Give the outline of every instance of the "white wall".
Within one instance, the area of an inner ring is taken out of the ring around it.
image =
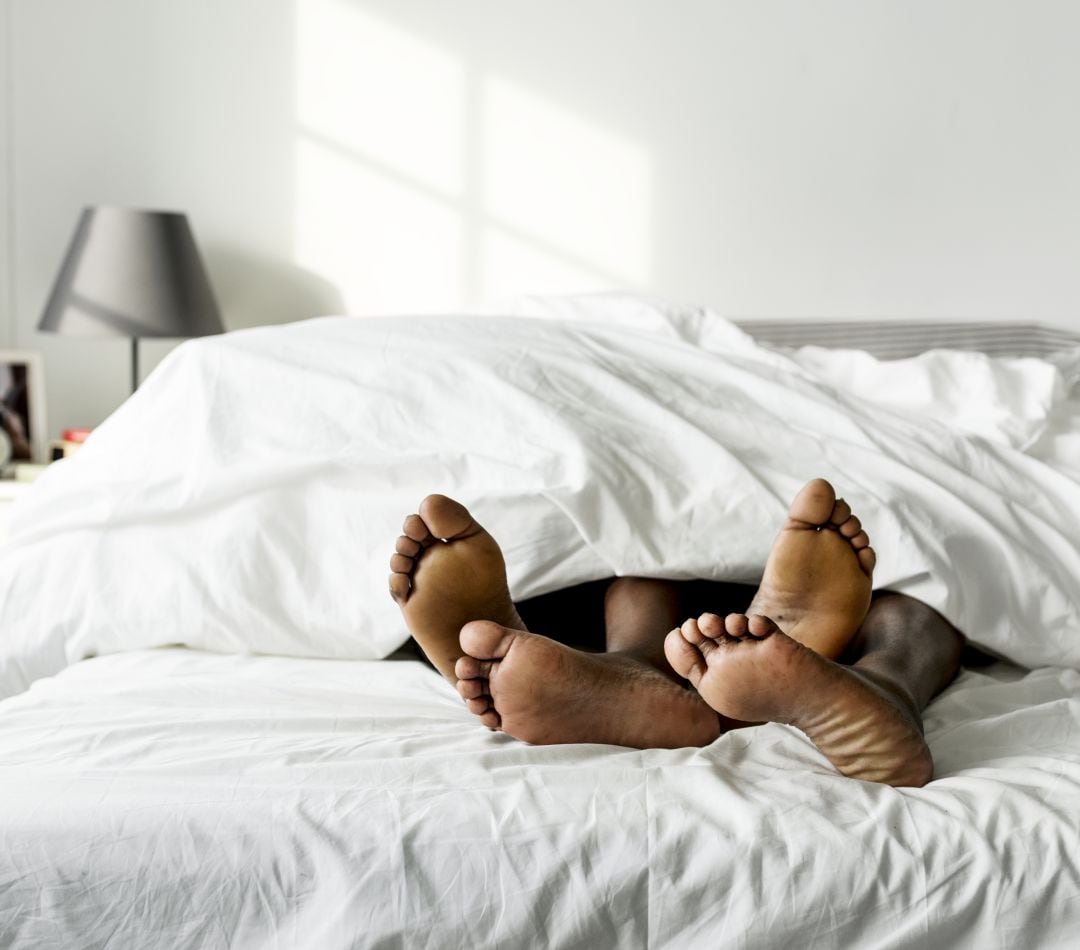
[[[334,311],[444,310],[515,292],[630,288],[712,305],[731,315],[1034,319],[1080,328],[1080,130],[1074,92],[1080,88],[1080,7],[1065,0],[755,0],[75,0],[7,0],[12,41],[10,138],[13,181],[14,311],[9,344],[40,349],[47,355],[52,426],[99,422],[125,395],[128,350],[123,342],[74,340],[37,334],[34,327],[80,208],[90,202],[181,208],[190,214],[231,328]],[[168,345],[148,344],[151,361]]]
[[[13,142],[8,129],[10,108],[9,91],[9,74],[11,66],[9,21],[10,17],[10,6],[0,1],[0,347],[8,345],[14,336],[14,290],[9,271],[11,248],[8,235],[10,218],[12,210],[11,191],[12,184],[9,179],[9,151]]]

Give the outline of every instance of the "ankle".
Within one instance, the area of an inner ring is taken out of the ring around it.
[[[918,728],[920,733],[924,732],[921,714],[921,708],[913,694],[904,686],[902,682],[878,670],[870,669],[866,666],[858,664],[847,668],[877,690],[885,693],[896,702]]]

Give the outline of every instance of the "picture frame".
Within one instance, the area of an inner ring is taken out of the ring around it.
[[[37,351],[0,349],[0,431],[11,444],[10,464],[20,462],[46,463],[48,442],[46,419],[44,365],[41,354]]]

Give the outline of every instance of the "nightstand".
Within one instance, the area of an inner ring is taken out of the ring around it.
[[[16,500],[31,487],[31,483],[19,481],[12,479],[0,479],[0,543],[6,542],[8,535],[8,526],[13,506]]]

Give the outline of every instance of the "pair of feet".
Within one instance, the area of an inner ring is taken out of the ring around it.
[[[667,748],[707,745],[728,728],[774,720],[801,728],[840,771],[855,778],[913,785],[911,763],[929,761],[916,711],[875,682],[834,661],[864,621],[870,603],[875,555],[859,522],[826,480],[814,479],[799,492],[774,543],[760,587],[745,614],[702,614],[667,634],[663,651],[673,671],[692,685],[692,690],[630,654],[588,654],[527,631],[510,597],[503,558],[497,543],[459,503],[440,495],[428,496],[406,520],[391,561],[390,589],[415,639],[483,724],[534,744],[584,742]]]

